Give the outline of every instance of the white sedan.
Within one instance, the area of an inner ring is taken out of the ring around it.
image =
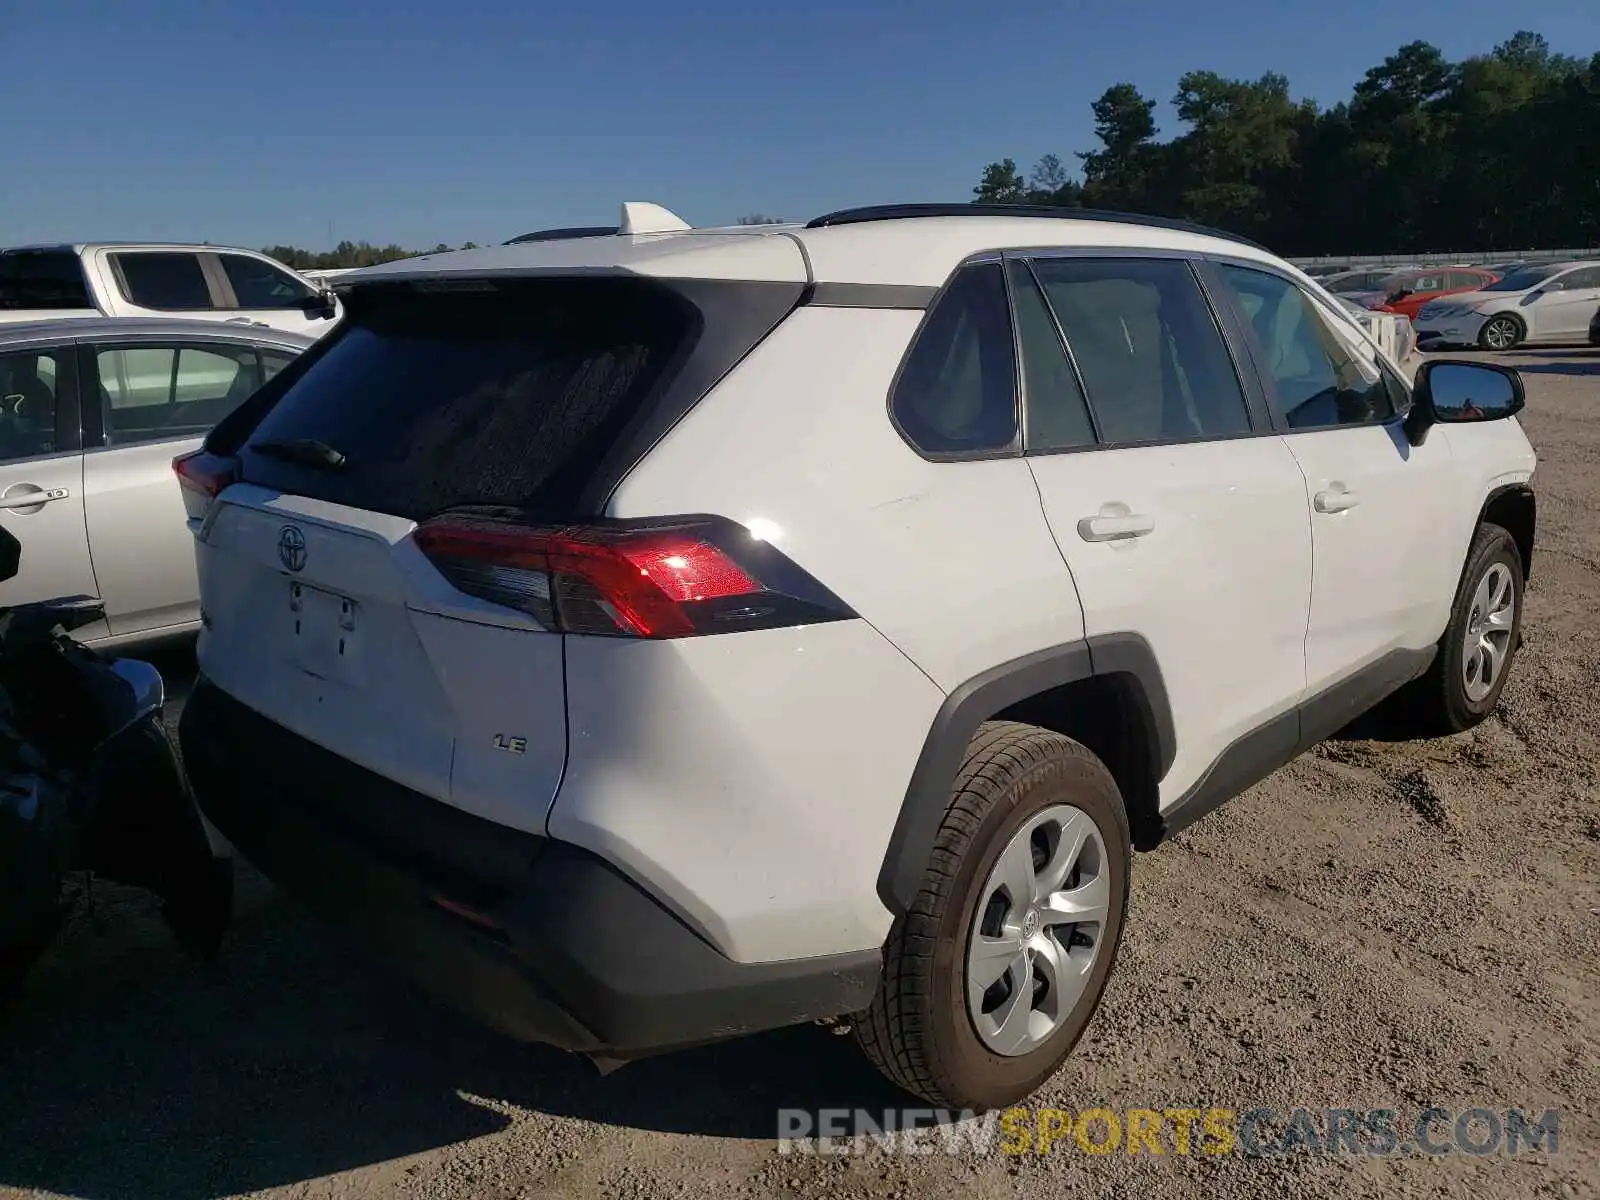
[[[0,604],[11,605],[69,596],[97,597],[105,606],[105,617],[74,632],[83,641],[109,645],[191,634],[199,628],[198,586],[192,541],[171,459],[196,448],[210,428],[312,344],[312,338],[265,326],[166,318],[71,318],[0,326],[0,524],[23,544],[19,575],[0,584]]]
[[[1600,262],[1571,262],[1526,267],[1514,271],[1479,291],[1453,294],[1428,303],[1421,309],[1415,322],[1419,349],[1428,350],[1457,346],[1476,346],[1484,350],[1505,351],[1527,341],[1586,340],[1589,319],[1600,299]]]

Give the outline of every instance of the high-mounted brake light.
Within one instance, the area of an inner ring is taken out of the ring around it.
[[[747,529],[720,518],[689,518],[681,521],[553,527],[527,525],[494,517],[455,513],[426,522],[413,534],[416,545],[454,586],[468,594],[529,613],[550,629],[567,633],[646,638],[673,638],[833,620],[854,615],[841,601],[777,550],[751,536]]]

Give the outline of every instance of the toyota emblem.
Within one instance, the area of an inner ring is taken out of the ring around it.
[[[304,568],[307,558],[307,544],[303,533],[298,527],[287,525],[280,530],[278,541],[278,555],[283,564],[290,572],[299,572]]]

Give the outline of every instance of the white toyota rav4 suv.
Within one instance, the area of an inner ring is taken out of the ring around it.
[[[1494,708],[1514,656],[1534,534],[1533,453],[1516,420],[1523,388],[1510,369],[1432,361],[1411,385],[1315,283],[1261,248],[1200,227],[1089,212],[928,205],[840,212],[799,225],[692,230],[656,206],[628,205],[618,232],[432,256],[347,276],[346,319],[176,465],[189,499],[202,590],[201,677],[182,718],[182,743],[205,813],[260,868],[408,966],[423,984],[511,1035],[615,1060],[813,1019],[851,1016],[865,1053],[896,1082],[940,1105],[1012,1103],[1051,1075],[1083,1031],[1105,986],[1123,930],[1131,860],[1397,690],[1433,730],[1463,730]]]

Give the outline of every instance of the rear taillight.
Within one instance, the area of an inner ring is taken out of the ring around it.
[[[216,455],[202,449],[174,458],[172,466],[182,490],[187,516],[191,519],[203,519],[216,496],[227,487],[239,480],[239,462],[231,457]]]
[[[473,513],[450,513],[425,523],[413,534],[417,547],[458,590],[530,614],[550,629],[566,633],[647,638],[673,638],[837,620],[854,616],[845,604],[769,543],[756,538],[744,527],[722,518],[697,517],[665,522],[616,522],[579,526],[539,526]]]

